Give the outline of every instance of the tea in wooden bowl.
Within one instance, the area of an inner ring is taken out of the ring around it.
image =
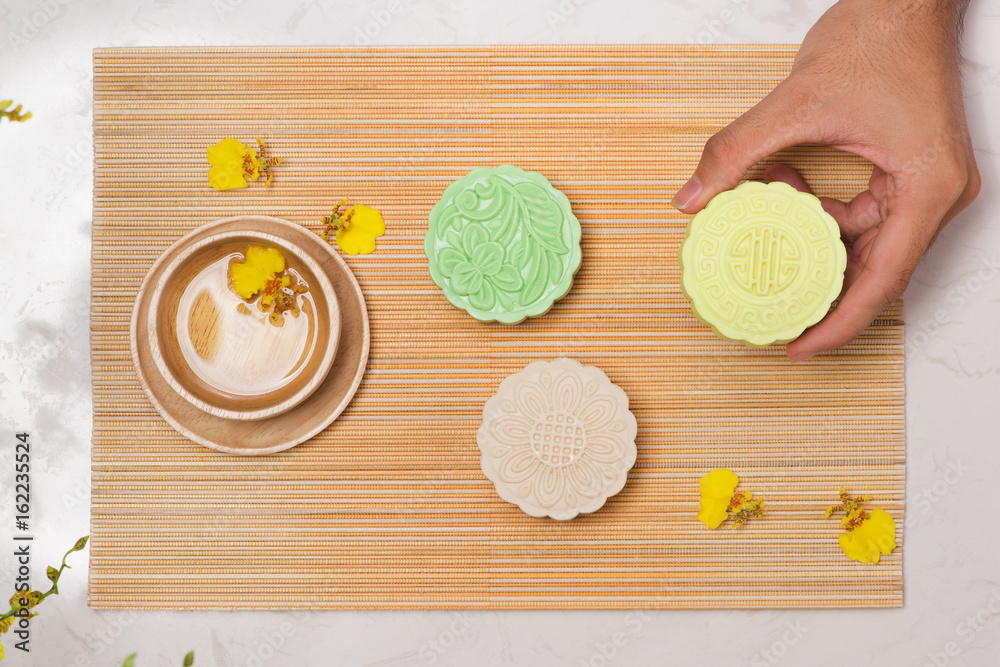
[[[191,243],[166,266],[151,298],[148,321],[153,359],[170,386],[194,406],[213,415],[230,419],[257,420],[275,416],[301,403],[323,381],[333,364],[340,335],[340,310],[328,277],[308,254],[281,236],[277,225],[271,234],[260,229],[219,232]]]

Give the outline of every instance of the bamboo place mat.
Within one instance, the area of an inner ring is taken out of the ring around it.
[[[848,561],[837,545],[839,521],[822,516],[840,488],[870,495],[903,526],[904,446],[902,306],[891,306],[853,345],[806,363],[789,364],[782,346],[758,350],[719,340],[695,320],[679,289],[677,250],[688,221],[667,203],[695,166],[704,140],[770,91],[790,69],[794,46],[501,46],[457,48],[334,48],[100,49],[94,55],[95,168],[92,306],[94,417],[90,605],[103,608],[624,608],[901,606],[902,548],[873,566]],[[344,196],[382,209],[389,229],[373,255],[347,258],[365,293],[371,322],[371,354],[366,377],[348,410],[321,435],[287,452],[255,458],[222,454],[188,442],[162,421],[140,389],[130,358],[127,332],[134,296],[147,269],[172,242],[202,223],[239,214],[276,215],[318,231],[321,219]],[[483,405],[504,377],[534,360],[568,356],[601,368],[628,393],[639,424],[638,459],[625,488],[600,511],[565,522],[530,518],[499,498],[480,470],[475,434]],[[506,163],[541,172],[568,196],[583,227],[583,263],[570,294],[546,315],[515,326],[479,323],[449,304],[430,279],[421,245],[430,209],[448,184],[476,167]],[[249,142],[259,135],[283,162],[271,186],[219,193],[208,187],[206,148],[227,135]],[[699,477],[720,465],[738,472],[743,489],[765,497],[771,514],[741,529],[710,531],[697,521]],[[826,195],[849,197],[866,187],[867,163],[823,149],[804,147],[784,154]]]

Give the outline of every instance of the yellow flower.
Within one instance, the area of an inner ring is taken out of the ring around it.
[[[869,563],[878,563],[882,554],[889,554],[896,548],[895,537],[895,523],[891,516],[882,509],[873,509],[868,517],[851,531],[842,533],[839,537],[839,543],[845,555],[854,560]]]
[[[5,656],[4,648],[3,647],[1,643],[0,646],[0,660],[3,660]]]
[[[292,285],[291,277],[285,272],[285,258],[277,249],[257,246],[249,246],[243,263],[235,262],[230,266],[229,273],[230,283],[234,290],[244,299],[250,301],[260,294],[260,311],[270,312],[271,322],[278,322],[283,314],[290,311],[293,316],[299,315],[295,296],[307,291],[301,283],[295,290],[286,289]]]
[[[238,189],[247,187],[247,178],[256,179],[259,175],[259,168],[256,157],[256,153],[252,151],[240,141],[230,138],[225,138],[214,146],[207,148],[208,159],[211,166],[209,172],[209,182],[212,187],[218,190]]]
[[[710,528],[715,529],[726,520],[730,503],[739,481],[737,475],[728,469],[720,468],[712,471],[701,478],[700,483],[700,511],[696,517]]]
[[[278,274],[285,270],[285,259],[278,249],[255,246],[249,246],[243,263],[234,262],[230,267],[229,273],[232,286],[242,298],[249,300],[267,287],[269,282],[275,280]]]
[[[8,108],[13,104],[13,100],[2,100],[0,103],[0,119],[6,118],[12,122],[22,122],[31,118],[32,114],[31,112],[22,113],[22,107],[21,103],[12,109]]]
[[[895,522],[889,514],[881,509],[865,510],[860,506],[871,499],[864,496],[852,497],[841,487],[840,492],[841,506],[832,506],[825,512],[828,519],[835,511],[843,510],[845,514],[841,521],[844,532],[839,537],[839,543],[843,552],[848,558],[867,563],[878,563],[882,554],[890,554],[896,547],[895,536]]]
[[[353,205],[347,200],[343,200],[337,206],[331,215],[322,220],[326,227],[322,235],[325,240],[329,240],[329,233],[336,229],[336,241],[343,251],[349,255],[368,254],[372,253],[376,247],[376,238],[384,235],[386,229],[383,217],[378,210],[364,205]]]
[[[10,599],[10,606],[15,610],[22,607],[30,609],[36,606],[42,593],[29,589],[22,591],[16,591]]]
[[[242,298],[249,300],[261,292],[261,304],[266,310],[282,293],[282,289],[290,286],[291,280],[288,275],[279,275],[285,271],[285,259],[278,249],[249,246],[244,263],[232,263],[229,273],[232,286]]]
[[[750,492],[744,493],[737,492],[732,497],[729,504],[728,510],[733,516],[734,522],[731,527],[736,528],[742,525],[751,519],[762,516],[767,513],[762,500],[758,498],[754,498]]]
[[[270,168],[282,162],[283,158],[266,158],[266,148],[258,137],[257,142],[261,153],[232,138],[225,138],[207,150],[208,160],[210,164],[209,175],[209,182],[212,187],[219,190],[246,188],[249,180],[256,180],[263,172],[267,177],[265,186],[271,181]]]

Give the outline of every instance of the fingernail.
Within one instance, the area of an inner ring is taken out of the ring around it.
[[[801,352],[789,358],[792,363],[806,360],[812,357],[817,353],[814,352]]]
[[[672,205],[676,208],[682,210],[688,207],[698,196],[702,190],[702,185],[700,181],[696,176],[692,176],[680,189],[675,195],[672,201]]]

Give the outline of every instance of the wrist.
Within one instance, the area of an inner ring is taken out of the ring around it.
[[[836,4],[855,12],[863,12],[869,14],[880,13],[884,15],[892,15],[917,19],[924,18],[933,20],[950,19],[957,19],[970,0],[839,0]]]
[[[968,0],[839,0],[835,6],[842,17],[847,18],[859,35],[878,35],[882,38],[896,40],[901,44],[936,44],[951,50],[955,50],[961,29],[961,22]]]

